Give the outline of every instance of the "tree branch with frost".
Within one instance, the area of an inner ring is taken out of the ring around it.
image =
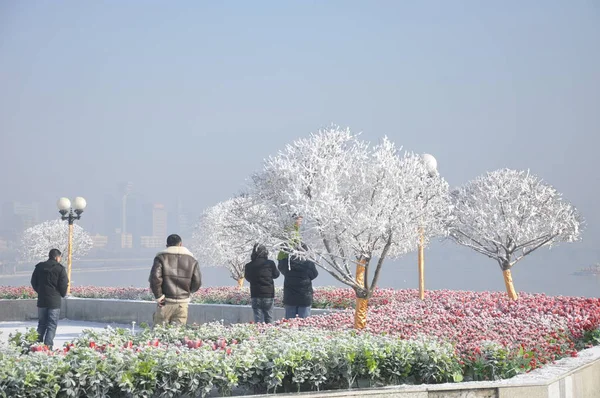
[[[453,193],[454,216],[450,224],[450,238],[457,243],[468,247],[498,261],[502,269],[509,269],[526,256],[541,247],[553,245],[560,242],[572,242],[581,239],[582,218],[574,207],[563,199],[561,194],[553,187],[526,171],[503,169],[488,173],[468,183]]]
[[[204,211],[194,229],[191,247],[203,266],[219,266],[226,267],[234,280],[238,281],[244,278],[244,265],[250,261],[250,256],[253,245],[257,242],[244,228],[243,221],[237,218],[236,212],[244,199],[234,198],[218,204]]]
[[[328,268],[319,264],[341,282],[353,288],[361,298],[376,287],[382,265],[388,257],[397,257],[416,249],[418,245],[418,219],[426,228],[426,239],[444,234],[446,226],[443,220],[450,211],[447,183],[439,176],[430,177],[422,157],[411,153],[401,153],[386,137],[380,145],[372,148],[349,131],[334,127],[312,134],[309,138],[298,140],[277,155],[266,160],[263,170],[252,178],[249,190],[250,196],[259,203],[285,219],[270,225],[277,225],[276,230],[270,231],[272,237],[287,237],[283,225],[290,220],[290,214],[303,214],[302,240],[308,244],[310,254],[291,246],[281,248],[295,254],[327,261]],[[372,280],[360,286],[352,275],[348,265],[359,263],[361,259],[376,258],[380,258]]]
[[[25,230],[22,235],[18,249],[19,254],[22,259],[26,261],[42,261],[47,260],[51,249],[59,249],[66,258],[68,251],[68,242],[69,228],[68,223],[60,220],[50,220],[36,225]],[[73,259],[78,259],[86,255],[93,248],[93,242],[89,234],[81,227],[77,224],[73,224],[73,244],[72,253]]]

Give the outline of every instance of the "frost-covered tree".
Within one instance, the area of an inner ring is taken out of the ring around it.
[[[249,194],[270,217],[267,221],[260,219],[260,212],[247,224],[254,225],[261,223],[276,227],[270,231],[265,228],[257,228],[256,233],[267,232],[280,243],[280,247],[294,255],[307,256],[342,283],[354,289],[357,299],[355,326],[362,329],[365,325],[368,301],[377,285],[384,260],[394,258],[417,249],[419,242],[419,226],[424,227],[426,243],[431,237],[445,233],[444,220],[449,211],[448,184],[438,175],[430,175],[422,157],[411,153],[400,154],[397,148],[386,138],[378,146],[371,148],[348,130],[333,127],[294,142],[277,155],[266,160],[263,170],[253,176]],[[308,252],[291,243],[298,237],[294,225],[296,215],[303,216],[301,240],[309,246]]]
[[[244,277],[244,265],[250,261],[250,256],[253,245],[259,241],[249,228],[245,228],[245,219],[238,216],[247,208],[248,198],[237,197],[220,203],[204,211],[193,233],[192,249],[203,265],[212,266],[222,266],[228,269],[232,278],[237,281],[239,287],[243,287]],[[264,240],[259,243],[268,244]]]
[[[540,247],[546,246],[550,247],[560,242],[572,242],[580,239],[582,230],[582,219],[576,209],[569,203],[563,200],[562,196],[557,190],[529,172],[504,169],[488,173],[468,183],[451,194],[454,208],[450,223],[450,236],[456,243],[468,247],[497,261],[503,273],[506,289],[510,299],[518,299],[512,280],[511,269],[517,262]]]
[[[59,220],[50,220],[36,225],[25,230],[22,235],[19,250],[20,257],[27,261],[42,261],[46,260],[51,249],[56,248],[60,250],[66,258],[68,250],[68,242],[69,226],[66,222]],[[83,228],[78,225],[74,225],[72,255],[74,259],[80,258],[86,255],[93,246],[93,242],[90,236]]]

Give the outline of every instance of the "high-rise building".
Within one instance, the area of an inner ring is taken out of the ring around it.
[[[168,231],[167,229],[168,227],[167,220],[168,222],[167,212],[163,204],[154,204],[152,218],[152,228],[153,232],[152,236],[159,238],[166,239]]]
[[[168,232],[168,213],[163,204],[154,204],[152,211],[152,236],[140,236],[140,245],[144,248],[157,248],[164,247]]]
[[[117,185],[117,193],[116,197],[111,197],[105,201],[105,220],[111,227],[105,229],[105,233],[109,236],[117,235],[116,244],[119,249],[139,247],[139,238],[145,231],[149,231],[150,227],[145,228],[144,200],[142,196],[134,190],[134,186],[132,182],[124,182]],[[148,226],[151,221],[147,221]],[[113,237],[109,240],[114,241]]]
[[[104,210],[103,221],[104,223],[103,234],[107,236],[113,236],[116,232],[118,228],[120,231],[121,222],[121,212],[120,201],[116,199],[113,195],[107,194],[104,199]]]
[[[176,222],[175,229],[180,236],[189,236],[191,227],[189,219],[189,215],[183,206],[182,200],[179,198],[177,202]]]
[[[108,236],[97,234],[92,236],[91,237],[93,244],[93,248],[95,249],[99,249],[106,248],[108,245],[108,240],[109,240]]]
[[[14,239],[26,229],[31,227],[38,223],[39,217],[39,205],[36,203],[23,203],[14,201],[5,203],[2,207],[2,217],[1,221],[2,229],[1,234],[9,239]]]
[[[141,236],[140,240],[140,244],[142,248],[160,248],[165,246],[165,239],[163,238],[152,236]]]
[[[133,189],[133,184],[130,182],[120,184],[119,188],[119,192],[121,196],[122,203],[121,210],[121,233],[125,235],[129,232],[127,228],[127,215],[128,211],[127,202],[128,196],[132,193]]]
[[[120,234],[121,244],[121,248],[124,249],[132,249],[133,247],[133,238],[131,234]]]

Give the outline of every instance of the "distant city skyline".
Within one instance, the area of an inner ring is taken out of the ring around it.
[[[135,186],[132,182],[116,184],[117,188],[114,195],[106,194],[103,201],[96,201],[92,198],[86,198],[88,205],[79,223],[99,242],[98,248],[121,249],[131,249],[164,247],[167,235],[171,233],[177,233],[183,236],[191,236],[191,229],[195,221],[190,219],[189,213],[185,208],[181,198],[177,198],[173,201],[175,205],[169,206],[149,200],[135,191]],[[37,202],[20,202],[15,200],[2,203],[0,215],[0,239],[3,243],[0,250],[7,250],[6,243],[17,243],[20,234],[26,229],[38,223],[60,217],[59,213],[55,209],[56,215],[46,211],[40,212],[40,208],[47,210]],[[102,219],[99,223],[87,219]],[[124,237],[122,231],[124,225],[126,229]],[[56,208],[55,203],[51,203],[51,207]],[[99,209],[97,203],[102,203]]]
[[[599,2],[549,0],[542,2],[425,2],[332,0],[324,2],[180,2],[82,2],[69,0],[56,2],[9,1],[0,3],[0,94],[0,202],[38,203],[38,222],[58,217],[55,203],[60,196],[84,196],[89,204],[79,224],[93,234],[112,235],[122,226],[122,184],[133,183],[126,205],[126,230],[136,236],[152,236],[152,205],[161,202],[167,210],[168,233],[181,233],[185,241],[200,212],[242,191],[248,178],[262,166],[262,161],[294,141],[333,123],[347,127],[375,146],[384,136],[408,151],[431,154],[437,158],[439,173],[455,188],[489,171],[505,168],[530,171],[556,187],[587,220],[582,241],[538,250],[514,268],[517,291],[522,278],[542,290],[561,292],[562,276],[600,261],[600,177],[596,160],[600,139],[600,50],[600,6]],[[439,286],[482,288],[498,284],[498,264],[481,256],[462,255],[466,249],[448,242],[433,242],[427,251],[427,267],[439,276]],[[402,286],[416,253],[388,263],[383,277],[390,286]]]

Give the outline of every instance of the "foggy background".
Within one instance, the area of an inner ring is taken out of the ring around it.
[[[85,196],[89,204],[79,224],[104,245],[88,255],[89,262],[74,262],[74,285],[145,286],[153,255],[160,247],[148,236],[180,232],[186,242],[200,211],[239,192],[250,173],[260,168],[263,159],[283,148],[285,144],[332,123],[347,126],[373,143],[385,135],[409,151],[434,154],[441,174],[455,187],[496,168],[530,169],[555,187],[580,210],[587,222],[582,242],[537,251],[516,265],[513,272],[516,290],[554,294],[598,296],[600,279],[571,276],[574,271],[600,262],[598,150],[600,126],[600,3],[591,1],[422,2],[374,1],[142,2],[85,3],[74,1],[40,2],[5,1],[0,3],[0,260],[8,265],[23,228],[59,216],[55,204],[59,197]],[[432,289],[504,290],[504,283],[497,263],[450,242],[435,243],[426,252],[426,287]],[[417,287],[417,253],[385,263],[380,286],[398,288]],[[0,285],[27,285],[33,265],[20,264],[16,274],[0,274]],[[234,285],[225,269],[203,268],[205,285]],[[335,284],[322,270],[317,285]],[[105,258],[130,260],[112,263]],[[123,208],[127,227],[123,235]]]

